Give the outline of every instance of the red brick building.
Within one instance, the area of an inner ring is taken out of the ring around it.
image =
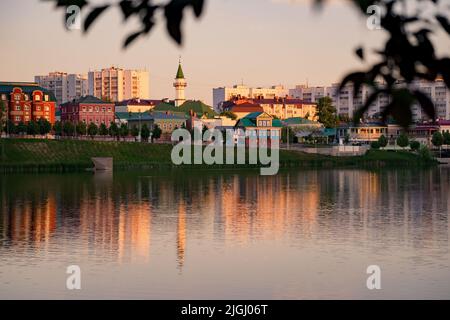
[[[74,101],[65,103],[60,106],[61,116],[61,122],[69,121],[73,123],[84,122],[87,124],[94,123],[98,126],[103,123],[109,127],[110,123],[115,121],[115,107],[114,103],[109,103],[92,96],[87,96]]]
[[[32,120],[37,121],[42,118],[47,119],[52,125],[55,121],[56,100],[52,93],[34,83],[16,82],[0,82],[0,100],[6,107],[7,118],[16,124],[16,125],[21,122],[27,123]]]

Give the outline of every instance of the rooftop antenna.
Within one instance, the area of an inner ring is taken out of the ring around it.
[[[309,88],[309,85],[308,78],[306,78],[306,88]]]

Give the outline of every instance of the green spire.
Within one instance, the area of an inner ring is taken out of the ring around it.
[[[184,75],[181,65],[181,63],[179,63],[178,70],[177,69],[176,79],[184,79]]]

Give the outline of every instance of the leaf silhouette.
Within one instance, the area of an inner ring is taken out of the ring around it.
[[[111,6],[108,5],[103,5],[105,6],[100,6],[93,9],[86,18],[84,22],[84,32],[87,32],[90,27],[95,20],[107,9]]]

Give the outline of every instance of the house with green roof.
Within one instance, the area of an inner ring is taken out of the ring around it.
[[[281,138],[282,122],[278,119],[276,119],[267,113],[265,112],[253,112],[240,119],[236,124],[235,129],[239,129],[245,134],[246,144],[248,145],[251,139],[256,139],[259,145],[266,143],[269,145],[275,140],[279,141]]]
[[[189,116],[195,116],[199,118],[206,118],[211,119],[218,115],[212,108],[201,101],[195,100],[188,100],[178,107],[171,103],[166,101],[164,101],[156,105],[153,109],[153,111],[158,112],[162,112],[183,113]]]

